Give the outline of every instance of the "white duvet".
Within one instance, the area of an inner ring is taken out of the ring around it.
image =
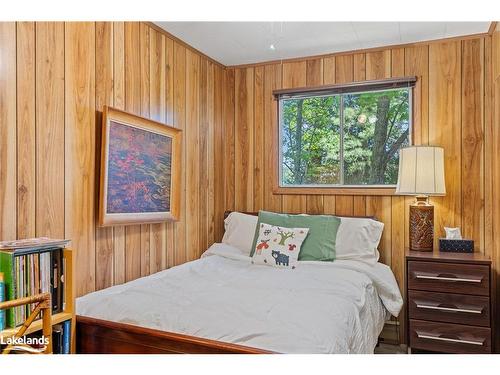
[[[402,298],[393,274],[390,268],[380,263],[372,266],[356,261],[314,262],[301,262],[295,270],[285,270],[263,265],[252,265],[251,258],[241,255],[231,246],[223,244],[214,244],[203,254],[202,258],[140,279],[92,293],[76,299],[77,314],[85,316],[200,337],[285,353],[373,353],[378,337],[389,314],[397,316],[402,306]]]

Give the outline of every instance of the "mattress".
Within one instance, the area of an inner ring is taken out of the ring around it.
[[[236,249],[224,244],[214,244],[203,254],[202,258],[152,275],[86,295],[77,299],[76,310],[79,315],[243,345],[283,353],[372,353],[385,321],[391,314],[397,316],[402,306],[402,298],[393,274],[390,268],[380,263],[372,266],[356,261],[312,262],[301,262],[295,270],[285,270],[263,265],[252,265],[251,258],[241,255]]]

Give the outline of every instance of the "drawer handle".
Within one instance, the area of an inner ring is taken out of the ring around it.
[[[415,278],[420,279],[427,279],[434,280],[449,281],[460,282],[481,283],[483,278],[479,279],[460,278],[452,277],[446,277],[437,275],[435,276],[430,276],[426,275],[416,274]]]
[[[476,310],[457,308],[445,307],[437,306],[425,305],[417,304],[416,307],[419,308],[436,310],[454,312],[468,313],[475,314],[481,314],[483,310]]]
[[[443,337],[427,335],[425,334],[421,334],[417,332],[417,334],[418,338],[425,339],[440,341],[450,342],[457,343],[475,345],[482,346],[484,345],[484,341],[473,341],[469,340],[455,339]]]

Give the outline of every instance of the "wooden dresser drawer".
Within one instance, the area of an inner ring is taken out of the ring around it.
[[[490,327],[490,302],[489,297],[446,293],[430,292],[413,290],[409,290],[408,300],[409,318],[416,319],[472,325]]]
[[[442,323],[414,320],[410,319],[409,333],[410,335],[411,348],[450,353],[491,353],[491,333],[490,328],[476,327],[447,323]]]
[[[489,267],[484,265],[461,264],[433,262],[408,261],[408,289],[431,291],[489,296]]]

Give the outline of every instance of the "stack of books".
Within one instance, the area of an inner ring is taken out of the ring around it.
[[[63,248],[68,244],[69,240],[53,240],[45,238],[0,242],[0,270],[4,275],[5,290],[6,300],[12,300],[47,292],[51,294],[53,314],[63,311],[65,302],[64,289],[64,273],[65,267],[63,253]],[[23,323],[30,313],[34,306],[27,305],[6,310],[6,327],[15,327]]]

